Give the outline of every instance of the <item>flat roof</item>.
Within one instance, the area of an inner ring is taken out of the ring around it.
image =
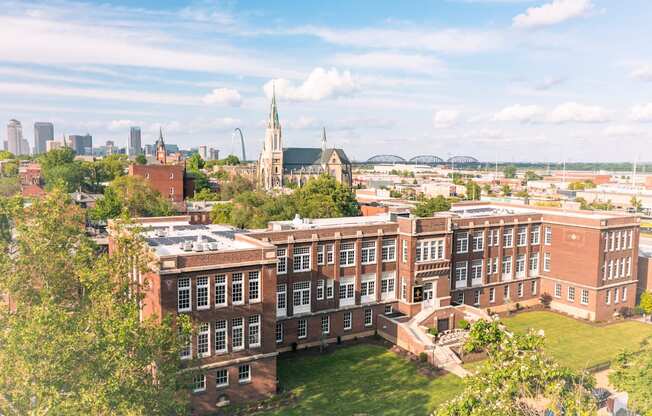
[[[368,216],[344,217],[316,219],[311,219],[296,217],[292,220],[282,221],[272,221],[269,223],[270,229],[274,231],[291,230],[299,230],[314,229],[330,227],[337,227],[346,226],[384,224],[392,222],[392,215],[388,213],[376,214],[378,215]]]
[[[187,221],[181,220],[164,220],[155,222],[141,224],[143,237],[148,245],[159,257],[164,256],[190,254],[194,253],[213,252],[260,248],[255,243],[235,238],[236,234],[245,233],[245,231],[230,226],[214,224],[203,225],[197,224],[191,224]]]
[[[614,218],[633,217],[629,214],[603,211],[588,211],[559,208],[545,207],[539,207],[531,205],[518,205],[494,203],[464,203],[451,206],[450,212],[457,214],[462,218],[467,218],[487,216],[521,215],[528,214],[544,214],[564,216],[577,218],[594,219],[600,220]]]

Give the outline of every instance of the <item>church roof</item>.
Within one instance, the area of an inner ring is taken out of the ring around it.
[[[328,149],[323,153],[321,148],[283,148],[283,166],[292,169],[297,169],[310,166],[321,165],[329,160],[333,152],[337,153],[340,159],[343,164],[351,164],[343,149]]]

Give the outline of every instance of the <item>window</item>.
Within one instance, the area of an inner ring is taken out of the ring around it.
[[[540,225],[532,225],[530,235],[531,244],[534,245],[538,245],[540,242]]]
[[[407,263],[408,257],[408,244],[407,240],[402,240],[402,261],[403,263]]]
[[[556,283],[555,285],[555,289],[554,296],[558,298],[561,298],[562,294],[562,287],[560,283]]]
[[[510,287],[509,285],[505,285],[503,288],[504,294],[503,292],[503,297],[504,301],[509,301],[510,297]]]
[[[238,379],[239,383],[247,383],[251,381],[251,369],[249,364],[244,364],[239,366],[238,373]]]
[[[611,302],[611,291],[609,288],[606,292],[606,299],[605,301],[608,306]]]
[[[275,331],[276,333],[276,343],[281,343],[283,342],[284,332],[284,323],[282,322],[277,322]]]
[[[196,294],[197,310],[208,309],[209,307],[209,277],[198,277],[196,285]]]
[[[261,344],[260,327],[260,323],[261,319],[260,315],[253,315],[248,318],[248,338],[249,348],[255,348],[260,346]]]
[[[479,305],[480,303],[480,290],[475,290],[474,292],[474,296],[473,305]]]
[[[527,227],[525,226],[520,226],[518,227],[517,236],[517,245],[520,246],[526,246],[527,244]]]
[[[515,263],[516,275],[518,277],[525,277],[526,274],[525,269],[525,256],[524,254],[520,254],[516,256],[516,265]]]
[[[215,302],[216,306],[227,306],[227,290],[226,275],[221,275],[217,275],[215,279]]]
[[[375,293],[375,288],[376,278],[375,274],[369,274],[361,276],[361,288],[360,292],[361,296],[361,302],[365,303],[372,302],[376,300]]]
[[[538,273],[539,255],[538,253],[533,253],[530,255],[529,262],[529,273],[531,277],[537,276]]]
[[[326,298],[328,299],[332,299],[334,296],[334,279],[327,279],[326,284]]]
[[[258,271],[249,272],[248,277],[249,275],[249,303],[260,302],[260,275]]]
[[[523,297],[524,295],[524,286],[523,282],[519,282],[517,286],[517,293],[518,297]]]
[[[210,355],[210,347],[209,343],[210,333],[210,327],[209,323],[201,323],[198,328],[197,337],[197,353],[199,357],[205,357]]]
[[[569,302],[574,302],[575,300],[575,288],[573,287],[568,287],[568,289],[567,298]]]
[[[351,266],[355,264],[355,242],[348,242],[346,243],[342,243],[340,247],[340,266]]]
[[[633,230],[629,230],[628,233],[628,235],[627,248],[630,249],[632,248]]]
[[[613,274],[614,266],[613,260],[610,260],[608,264],[608,278],[611,279],[613,278]]]
[[[243,273],[232,273],[232,304],[244,304],[243,295]]]
[[[499,242],[499,230],[497,229],[491,229],[489,233],[489,245],[492,246],[497,246],[499,245],[498,240]]]
[[[216,388],[225,387],[229,386],[228,375],[228,369],[218,369],[216,372]]]
[[[472,284],[481,284],[482,274],[483,260],[481,259],[475,259],[477,260],[472,260],[471,265],[471,272]]]
[[[407,284],[406,279],[407,278],[403,277],[401,279],[401,299],[403,300],[407,300]]]
[[[300,340],[307,337],[307,320],[305,319],[299,319],[297,322],[297,336]]]
[[[352,312],[345,312],[343,318],[343,329],[346,330],[351,330],[352,328]]]
[[[362,264],[372,264],[376,262],[376,241],[363,241],[361,251],[361,260]]]
[[[500,258],[496,257],[493,260],[493,272],[494,274],[498,273],[498,263],[499,259]]]
[[[370,326],[373,324],[373,320],[372,309],[369,308],[364,310],[364,325],[366,326]]]
[[[324,298],[325,282],[326,281],[322,279],[317,281],[316,286],[316,294],[317,300],[323,300]]]
[[[200,392],[205,391],[206,387],[206,378],[204,374],[198,374],[193,377],[193,384],[192,388],[193,392]]]
[[[589,303],[589,291],[586,289],[582,289],[581,294],[581,298],[580,300],[581,304],[586,305]]]
[[[244,318],[232,318],[232,347],[233,351],[240,350],[244,348]]]
[[[455,267],[455,279],[456,283],[455,287],[465,287],[467,282],[467,262],[456,262]]]
[[[535,280],[534,279],[531,283],[531,293],[532,295],[536,295],[537,293],[537,281]]]
[[[283,249],[277,249],[277,274],[285,274],[287,271],[287,251],[284,247]]]
[[[310,264],[311,261],[310,256],[311,246],[303,246],[301,247],[295,247],[293,250],[293,271],[298,272],[309,271],[311,267]]]
[[[277,316],[286,316],[287,312],[287,292],[286,294],[287,286],[284,284],[277,284],[277,306],[276,304],[277,310]]]
[[[455,302],[459,304],[464,304],[464,292],[459,291],[461,292],[455,292]]]
[[[468,251],[468,233],[461,233],[457,235],[456,242],[456,248],[457,246],[456,252],[459,253],[467,253]]]
[[[324,265],[325,263],[325,246],[323,245],[318,245],[317,248],[317,264],[320,265]]]
[[[484,233],[481,231],[477,231],[479,232],[474,232],[473,235],[472,248],[474,252],[478,252],[483,250],[484,244]]]
[[[615,288],[614,289],[614,304],[620,303],[619,302],[619,288],[617,287]]]
[[[334,264],[334,245],[332,244],[328,244],[326,247],[326,251],[327,263],[330,264]]]
[[[381,254],[383,262],[396,261],[396,239],[382,239],[382,247]]]
[[[321,328],[322,334],[324,334],[325,335],[330,333],[330,316],[326,315],[325,315],[321,317]]]
[[[609,232],[605,232],[604,235],[604,252],[608,252],[609,248]]]
[[[182,337],[185,342],[180,352],[180,359],[184,360],[192,358],[192,342],[191,337],[190,335],[184,336],[181,335],[181,330],[179,327],[180,337]]]
[[[444,239],[438,239],[436,240],[421,240],[417,241],[416,248],[416,262],[426,261],[439,260],[444,258]]]
[[[227,329],[227,320],[219,320],[215,322],[215,351],[217,354],[226,353],[227,351],[227,344],[228,340]]]
[[[609,232],[610,247],[609,249],[610,251],[614,251],[615,247],[615,237],[614,232]]]
[[[622,234],[621,231],[618,231],[616,235],[616,250],[620,250],[621,248],[621,238]]]
[[[351,277],[341,277],[339,284],[339,302],[340,306],[354,305],[355,301],[355,282],[354,277],[350,276]]]
[[[544,244],[546,245],[550,245],[552,242],[552,230],[551,226],[545,226],[544,229],[545,234],[544,237]]]
[[[503,230],[503,247],[507,248],[513,246],[513,228],[509,227]]]
[[[544,259],[543,270],[549,272],[551,269],[551,254],[549,253],[544,253]]]
[[[388,304],[384,306],[384,314],[387,315],[391,314],[393,313],[393,309],[392,305]]]
[[[626,260],[626,268],[627,270],[626,275],[629,277],[631,277],[631,257],[628,257]]]
[[[495,289],[496,288],[493,287],[489,288],[489,301],[490,303],[494,303],[495,301]]]
[[[300,282],[295,282],[293,285],[293,308],[295,314],[300,313],[310,312],[310,281],[304,281]]]
[[[623,287],[622,292],[622,301],[625,302],[627,301],[627,287]],[[630,232],[631,234],[631,231]]]
[[[184,312],[191,311],[191,287],[190,278],[179,278],[177,283],[178,285],[178,312]]]
[[[502,274],[503,278],[505,278],[510,279],[512,270],[511,271],[512,263],[512,257],[510,256],[504,256],[502,262]]]

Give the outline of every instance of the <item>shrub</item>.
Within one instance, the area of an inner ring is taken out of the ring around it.
[[[428,334],[429,334],[436,337],[438,335],[438,331],[437,328],[428,328]]]
[[[515,307],[517,311],[521,309],[521,307],[520,303],[517,302],[515,305]]]
[[[428,357],[426,352],[421,352],[419,355],[419,360],[422,362],[427,362]]]
[[[547,293],[543,293],[540,298],[541,303],[545,306],[543,307],[549,308],[552,301],[552,297],[551,295]]]
[[[463,319],[461,319],[458,324],[458,327],[461,329],[465,329],[463,330],[469,329],[470,325],[470,324],[467,320]]]

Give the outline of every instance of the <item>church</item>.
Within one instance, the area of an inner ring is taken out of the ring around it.
[[[351,188],[352,182],[352,171],[351,164],[345,152],[338,148],[327,148],[325,128],[322,130],[321,143],[321,148],[301,148],[297,147],[283,148],[282,133],[278,115],[276,99],[274,91],[272,99],[263,148],[260,156],[258,166],[258,176],[263,189],[270,190],[285,187],[292,183],[299,185],[303,185],[311,178],[327,173],[334,177],[337,181]]]

